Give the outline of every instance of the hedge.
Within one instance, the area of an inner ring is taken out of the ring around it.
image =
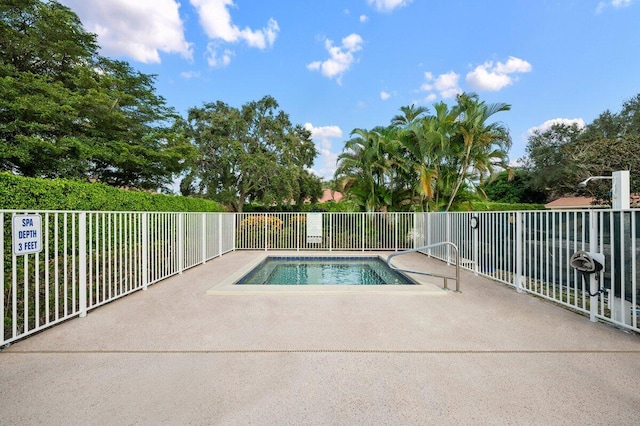
[[[60,179],[51,179],[29,178],[6,173],[0,173],[0,209],[33,210],[68,210],[91,211],[153,211],[176,212],[221,212],[225,209],[214,201],[204,199],[151,193],[119,189],[100,183],[90,183],[79,181]]]
[[[508,203],[492,202],[472,202],[472,211],[505,211],[528,210],[545,210],[545,206],[541,204]]]

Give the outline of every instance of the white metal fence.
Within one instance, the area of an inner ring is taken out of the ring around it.
[[[592,320],[602,320],[630,330],[640,331],[638,320],[640,296],[640,290],[638,286],[640,223],[640,210],[619,211],[607,210],[576,210],[572,211],[544,211],[465,213],[425,213],[417,222],[425,245],[440,241],[451,241],[459,247],[462,267],[479,274],[515,287],[519,291],[529,292],[591,316]],[[570,258],[578,250],[600,253],[605,255],[605,269],[597,274],[598,286],[605,291],[593,297],[589,294],[589,282],[584,280],[580,273],[570,266]],[[429,255],[451,263],[451,254],[443,250],[429,252]],[[474,229],[470,222],[472,217],[477,218],[478,227]]]
[[[237,217],[236,249],[287,250],[357,250],[361,251],[382,250],[400,250],[414,247],[412,231],[414,227],[415,214],[411,213],[240,213]]]
[[[4,320],[0,325],[1,344],[8,343],[75,316],[84,316],[89,310],[141,289],[145,289],[149,285],[234,249],[234,215],[212,213],[92,212],[29,211],[0,211],[0,246],[3,252],[0,267],[1,290],[0,307]],[[23,255],[13,255],[11,225],[13,216],[25,214],[39,214],[42,219],[42,252]]]
[[[447,241],[458,245],[463,268],[553,301],[601,320],[638,331],[638,247],[640,211],[581,210],[577,211],[550,211],[455,213],[197,213],[13,211],[0,211],[0,246],[3,250],[0,265],[1,290],[0,306],[4,319],[0,327],[0,344],[9,343],[74,316],[83,316],[89,310],[233,250],[318,250],[399,251]],[[16,255],[12,253],[11,221],[14,215],[39,214],[42,218],[43,250],[38,254]],[[604,293],[594,297],[587,295],[588,286],[569,265],[569,258],[577,250],[600,252],[606,256],[606,266],[599,276]],[[447,262],[453,262],[452,253],[445,247],[425,253]],[[471,227],[471,218],[476,218],[478,227]]]
[[[640,211],[586,210],[569,211],[480,212],[454,213],[322,213],[321,239],[310,237],[307,228],[308,215],[299,213],[239,214],[237,220],[236,249],[286,250],[374,250],[397,251],[448,241],[453,242],[459,249],[462,267],[479,274],[515,287],[519,291],[528,292],[590,315],[593,320],[598,319],[640,332],[638,317],[640,313],[638,279],[639,263]],[[606,291],[594,297],[589,296],[589,285],[577,271],[570,267],[569,259],[577,250],[604,253],[606,261],[605,269],[598,274],[599,284]],[[453,254],[450,248],[445,247],[429,250],[428,255],[452,263]],[[472,217],[477,226],[471,226]]]

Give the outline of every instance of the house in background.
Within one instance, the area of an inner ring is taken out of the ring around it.
[[[601,208],[605,209],[611,207],[608,205],[594,205],[593,203],[595,199],[592,197],[562,197],[546,204],[545,203],[545,208],[550,209],[578,209]],[[630,199],[630,204],[631,208],[640,208],[640,194],[631,194]]]
[[[592,204],[595,199],[592,197],[562,197],[550,202],[545,204],[545,208],[550,209],[575,209],[598,208],[605,208],[605,206],[596,206]]]
[[[318,199],[318,203],[323,203],[331,201],[338,202],[344,198],[343,194],[337,191],[332,190],[327,188],[323,190],[323,195],[319,198]]]

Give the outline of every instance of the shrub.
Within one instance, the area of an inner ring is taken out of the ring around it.
[[[33,210],[69,210],[92,211],[126,211],[203,212],[221,212],[225,210],[217,203],[206,199],[147,193],[147,192],[118,189],[101,183],[90,183],[71,180],[30,178],[17,176],[6,172],[0,174],[0,209]]]
[[[253,215],[246,218],[241,221],[241,228],[254,228],[258,230],[263,230],[265,227],[265,221],[267,230],[268,231],[281,230],[283,223],[283,221],[277,217],[273,216],[257,215]]]
[[[528,210],[544,210],[545,208],[543,204],[535,204],[513,203],[487,202],[471,202],[472,207],[471,210],[474,211],[505,211]]]

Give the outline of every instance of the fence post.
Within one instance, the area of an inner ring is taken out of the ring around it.
[[[264,250],[267,251],[268,249],[268,234],[267,236],[268,229],[267,222],[268,218],[266,213],[263,213],[264,223]]]
[[[295,233],[296,247],[296,251],[300,251],[300,219],[301,217],[299,213],[295,213],[295,217],[296,229]],[[294,217],[292,212],[292,218]]]
[[[522,212],[516,212],[515,216],[515,228],[516,236],[515,234],[516,256],[516,263],[515,286],[518,293],[523,293],[522,285],[523,263],[522,264],[523,248],[523,225]]]
[[[416,242],[418,237],[417,224],[418,223],[417,218],[418,212],[413,212],[415,213],[409,213],[411,216],[412,220],[411,224],[412,226],[407,229],[407,232],[412,229],[412,235],[413,247],[409,247],[413,249],[417,248]]]
[[[333,214],[331,213],[322,213],[324,214],[328,214],[329,216],[329,228],[328,232],[329,240],[329,251],[331,252],[333,248],[333,234],[334,236],[333,227]]]
[[[426,213],[426,217],[425,238],[425,245],[430,245],[432,244],[431,233],[432,229],[431,225],[432,213],[428,212]],[[428,249],[428,254],[430,258],[431,256],[431,249]]]
[[[149,254],[148,245],[148,214],[144,211],[141,215],[141,251],[142,251],[141,255],[142,259],[141,264],[142,287],[146,292],[148,285],[148,258]]]
[[[178,239],[179,237],[178,246],[178,264],[179,274],[182,274],[184,269],[185,256],[184,255],[185,244],[184,225],[184,214],[179,212],[178,217]]]
[[[395,226],[395,237],[394,235],[395,241],[395,250],[397,253],[398,249],[398,224],[399,226],[398,215],[400,213],[394,212],[396,213],[392,213],[394,218],[394,220],[393,222]]]
[[[362,250],[364,253],[365,249],[365,227],[367,223],[367,218],[365,215],[368,213],[361,213],[361,236]]]
[[[596,214],[591,208],[589,211],[589,250],[592,252],[599,252],[597,245],[598,239],[598,224],[595,218]],[[586,284],[588,288],[590,295],[590,322],[597,322],[596,316],[598,312],[598,306],[600,297],[599,295],[593,296],[590,294],[595,290],[590,288],[591,280]]]
[[[219,249],[218,251],[218,255],[221,256],[223,252],[223,232],[222,234],[223,226],[223,220],[225,216],[221,213],[217,213],[218,217],[218,245]],[[235,252],[236,246],[236,217],[234,214],[233,219],[232,235],[233,243],[232,247]]]
[[[4,322],[5,308],[4,304],[5,294],[4,269],[4,260],[5,256],[4,247],[4,213],[0,210],[0,253],[2,253],[2,260],[0,263],[0,313],[4,316],[1,322],[0,320],[0,342],[4,343]]]
[[[473,241],[472,243],[473,247],[473,256],[472,260],[474,269],[474,275],[478,277],[479,271],[479,258],[480,260],[479,251],[479,238],[480,228],[479,226],[475,228],[471,228],[472,235]],[[486,219],[484,222],[487,223]]]
[[[445,214],[445,221],[446,219],[445,228],[446,236],[445,241],[451,242],[451,213],[447,211]],[[451,265],[451,254],[450,247],[451,246],[447,245],[447,265]]]
[[[207,259],[206,246],[207,239],[206,232],[206,217],[207,213],[202,213],[202,230],[201,234],[202,242],[202,264],[205,264]]]
[[[79,271],[78,269],[79,277],[79,305],[80,317],[86,317],[87,311],[87,249],[86,244],[87,244],[86,212],[81,212],[79,215],[79,239],[78,243],[79,247]]]

